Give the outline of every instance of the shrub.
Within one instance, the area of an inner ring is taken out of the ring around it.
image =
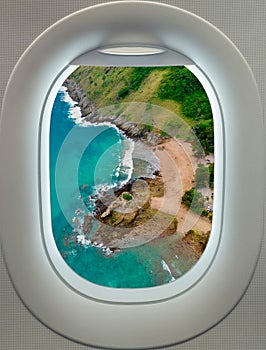
[[[203,210],[201,214],[202,216],[207,217],[209,216],[209,214],[208,210],[204,209]]]
[[[172,67],[169,72],[162,80],[159,88],[158,93],[159,98],[164,99],[171,99],[176,101],[180,103],[183,102],[186,96],[190,95],[194,92],[202,89],[202,85],[193,73],[184,67]]]
[[[123,193],[122,197],[123,195],[123,199],[128,200],[126,201],[132,200],[133,197],[128,193]]]
[[[123,98],[127,96],[129,94],[130,90],[128,87],[123,87],[125,88],[120,89],[119,93],[118,91],[118,96],[119,98]]]
[[[147,132],[151,132],[153,130],[153,126],[151,125],[147,125],[149,124],[145,125],[145,129]]]
[[[193,187],[189,191],[188,189],[182,197],[182,202],[185,206],[189,208],[193,211],[198,214],[201,214],[204,209],[205,199],[202,194]]]

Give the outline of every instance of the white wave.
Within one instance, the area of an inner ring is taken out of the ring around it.
[[[77,102],[72,99],[67,91],[67,89],[65,86],[61,86],[60,90],[58,91],[62,93],[62,95],[61,100],[69,104],[70,107],[69,108],[70,115],[69,117],[77,124],[83,123],[82,122],[82,113],[80,108],[77,104]]]
[[[113,250],[112,250],[108,247],[106,247],[102,249],[106,256],[107,255],[108,256],[113,254]]]
[[[125,179],[118,184],[122,187],[124,185],[131,179],[133,172],[133,154],[135,146],[135,142],[130,139],[125,137],[123,141],[124,145],[123,156],[122,154],[120,165],[118,170],[120,174],[126,175],[126,179]]]
[[[161,260],[161,262],[162,266],[165,271],[169,271],[167,272],[169,273],[171,277],[171,281],[174,281],[175,279],[172,275],[171,271],[169,267],[165,261],[163,260]]]
[[[91,246],[92,244],[91,240],[90,239],[86,239],[84,235],[83,234],[79,234],[78,236],[77,234],[77,242],[82,245],[87,246]]]
[[[106,255],[108,256],[113,254],[114,252],[113,250],[108,247],[107,247],[102,243],[97,243],[96,241],[92,242],[90,239],[86,239],[84,235],[82,234],[78,234],[76,238],[77,238],[77,243],[81,245],[85,248],[91,247],[99,249]]]
[[[105,195],[106,193],[107,192],[116,187],[117,187],[117,184],[98,184],[94,186],[93,187],[93,192],[97,194],[100,198],[101,195]]]
[[[114,168],[112,176],[112,183],[104,183],[98,184],[93,187],[93,191],[97,194],[99,198],[104,197],[108,191],[112,195],[112,189],[119,187],[120,188],[126,184],[131,178],[133,173],[133,160],[132,156],[134,149],[134,143],[135,142],[124,136],[123,143],[123,147],[122,154],[119,161],[119,164]],[[123,177],[123,180],[118,178]]]
[[[82,115],[81,110],[79,106],[73,106],[75,107],[70,107],[71,118],[76,122],[74,123],[80,123],[78,122],[82,121]]]
[[[105,121],[107,122],[91,122],[87,120],[85,119],[87,118],[81,118],[77,120],[76,119],[76,124],[80,124],[78,125],[82,127],[97,126],[107,126],[112,128],[116,130],[118,134],[124,135],[124,134],[116,125],[111,123],[112,122]],[[122,142],[119,139],[118,143]]]
[[[63,92],[63,93],[67,92],[67,88],[63,85],[62,85],[59,90],[59,92]]]
[[[60,99],[62,99],[60,100],[66,102],[72,107],[74,106],[77,105],[77,102],[76,102],[72,99],[67,91],[67,88],[65,86],[61,86],[59,90],[60,93],[62,94]]]
[[[134,142],[131,140],[127,138],[125,139],[124,140],[124,155],[122,158],[122,162],[121,162],[123,167],[127,167],[132,168],[133,166],[133,161],[132,157],[135,146]]]

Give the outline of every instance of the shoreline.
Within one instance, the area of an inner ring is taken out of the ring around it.
[[[115,127],[116,127],[128,137],[134,141],[140,140],[144,143],[149,146],[155,146],[165,141],[168,137],[161,134],[155,131],[146,130],[145,125],[135,123],[124,118],[123,113],[112,113],[106,115],[100,114],[98,112],[94,105],[89,101],[82,90],[78,85],[73,79],[67,78],[63,85],[67,90],[67,92],[71,98],[79,107],[81,112],[80,123],[85,125],[87,122],[93,124],[105,123],[109,123]]]
[[[130,222],[136,218],[129,215],[124,217],[120,214],[116,214],[116,218],[119,222],[114,225],[112,223],[111,217],[109,216],[109,221],[100,221],[101,228],[92,235],[92,241],[100,242],[114,250],[128,248],[140,245],[172,235],[175,236],[177,241],[184,239],[191,230],[197,231],[204,236],[210,232],[212,224],[209,219],[203,217],[193,212],[184,206],[181,202],[183,193],[192,187],[195,173],[190,158],[179,141],[172,139],[151,149],[160,160],[160,171],[154,180],[161,178],[163,188],[162,195],[150,195],[150,206],[143,210],[154,212],[148,222],[144,222],[139,226],[130,226]],[[128,226],[119,225],[123,220],[128,222]],[[124,193],[122,188],[117,190],[120,196]],[[173,227],[173,220],[177,220],[177,225]],[[113,210],[110,205],[108,216]],[[181,244],[185,245],[185,243],[178,242],[177,247]],[[129,191],[125,184],[124,191]],[[103,209],[104,213],[108,207]],[[147,184],[150,182],[146,179]],[[116,198],[119,198],[117,193]]]
[[[161,197],[151,197],[151,208],[159,211],[165,214],[171,215],[177,218],[178,222],[176,233],[184,237],[189,230],[193,229],[203,233],[211,230],[211,221],[196,214],[181,204],[182,195],[193,186],[196,167],[203,162],[199,160],[193,155],[192,147],[190,143],[183,140],[160,136],[156,133],[150,131],[146,132],[146,137],[143,137],[143,130],[136,125],[125,120],[122,115],[113,115],[107,116],[99,115],[95,107],[88,100],[82,90],[74,80],[67,79],[64,85],[68,94],[74,103],[74,108],[80,108],[79,124],[88,124],[95,125],[104,123],[116,128],[135,143],[139,141],[145,144],[156,156],[160,161],[160,172],[164,180],[165,194]],[[138,245],[159,237],[161,234],[144,234],[145,237],[139,237],[143,234],[143,230],[132,230],[132,233],[127,233],[123,239],[114,239],[111,245],[120,248],[126,248],[132,246]],[[147,142],[147,135],[156,135],[149,138],[150,142]]]

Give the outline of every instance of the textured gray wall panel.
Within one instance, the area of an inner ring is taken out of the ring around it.
[[[222,30],[240,49],[250,65],[257,81],[264,106],[266,107],[265,91],[266,75],[266,4],[265,0],[172,0],[163,2],[180,7],[195,13],[206,19]],[[1,102],[8,78],[17,60],[29,44],[45,29],[50,25],[61,18],[79,9],[107,1],[61,0],[0,0],[0,100]],[[208,332],[197,338],[181,345],[171,347],[171,349],[186,350],[266,350],[266,263],[265,258],[266,252],[264,240],[260,259],[253,279],[246,294],[237,307],[225,320]],[[86,346],[74,343],[52,332],[35,319],[20,301],[13,288],[9,278],[0,252],[0,350],[69,350],[89,349]],[[161,320],[162,328],[165,321]]]

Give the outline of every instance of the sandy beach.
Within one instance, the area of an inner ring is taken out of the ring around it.
[[[176,216],[178,220],[178,232],[185,234],[187,232],[191,229],[198,230],[202,232],[206,232],[211,230],[211,223],[208,218],[204,218],[194,213],[181,204],[182,195],[194,185],[195,170],[198,164],[203,162],[197,159],[193,154],[192,147],[190,143],[173,139],[164,143],[153,149],[160,162],[161,172],[165,186],[164,189],[164,197],[153,197],[151,203],[152,208],[157,209],[163,212]]]

